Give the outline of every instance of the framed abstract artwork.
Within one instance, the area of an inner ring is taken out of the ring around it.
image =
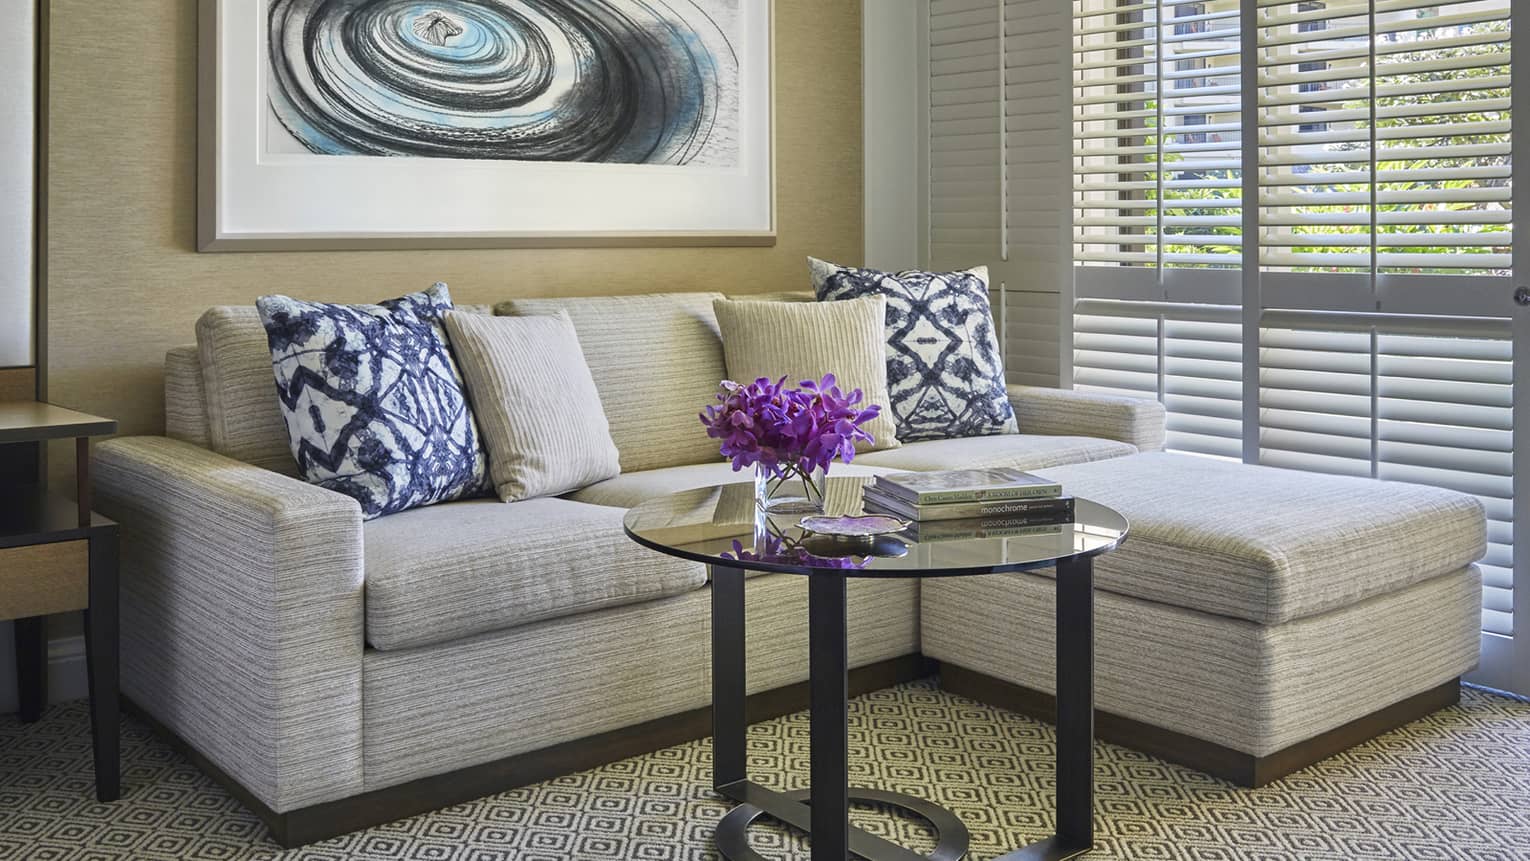
[[[204,251],[594,245],[770,245],[775,238],[771,0],[202,0],[200,8],[199,159],[199,248]]]

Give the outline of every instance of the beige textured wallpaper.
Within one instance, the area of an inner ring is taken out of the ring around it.
[[[48,90],[49,117],[45,376],[50,400],[119,419],[124,434],[162,431],[161,360],[167,347],[193,342],[193,321],[211,304],[250,304],[260,294],[275,292],[336,301],[375,301],[445,280],[460,302],[493,302],[515,296],[627,293],[666,290],[770,291],[807,288],[806,254],[856,264],[862,256],[860,0],[776,0],[776,131],[778,244],[771,248],[232,253],[196,253],[196,0],[52,0]]]

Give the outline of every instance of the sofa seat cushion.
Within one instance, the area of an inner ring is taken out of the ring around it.
[[[1064,492],[1110,505],[1128,518],[1131,533],[1120,548],[1096,560],[1096,586],[1107,591],[1264,624],[1276,624],[1339,608],[1459,570],[1482,557],[1487,546],[1483,505],[1472,496],[1432,487],[1287,470],[1164,453],[1144,453],[1127,458],[1047,469],[1039,473],[1063,484]]]
[[[395,650],[443,642],[536,621],[651,600],[700,588],[706,581],[704,567],[643,549],[624,536],[621,510],[550,497],[510,503],[479,499],[415,509],[367,522],[364,532],[367,640],[377,650]]]
[[[873,452],[857,457],[856,464],[912,471],[925,471],[993,467],[1012,467],[1026,470],[1127,456],[1138,452],[1134,446],[1114,440],[1079,436],[1056,436],[1024,434],[997,435],[921,441],[907,444],[898,449]]]
[[[714,485],[753,481],[753,471],[734,472],[730,463],[717,462],[628,473],[589,486],[569,494],[567,498],[595,505],[630,508],[644,501],[671,493]],[[896,469],[862,465],[863,456],[858,456],[853,464],[834,463],[828,472],[830,476],[869,476],[901,471]]]

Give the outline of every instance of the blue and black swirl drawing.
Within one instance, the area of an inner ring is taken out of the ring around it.
[[[738,162],[739,64],[731,35],[738,19],[737,0],[273,0],[269,7],[270,106],[279,124],[303,150],[315,154],[645,164],[729,166]]]

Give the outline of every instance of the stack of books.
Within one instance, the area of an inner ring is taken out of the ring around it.
[[[1072,523],[1075,515],[1074,497],[1064,495],[1059,483],[1011,467],[919,473],[903,473],[879,477],[863,491],[866,510],[891,514],[914,521],[918,540],[949,538],[1004,537],[1061,532],[1061,525]]]

